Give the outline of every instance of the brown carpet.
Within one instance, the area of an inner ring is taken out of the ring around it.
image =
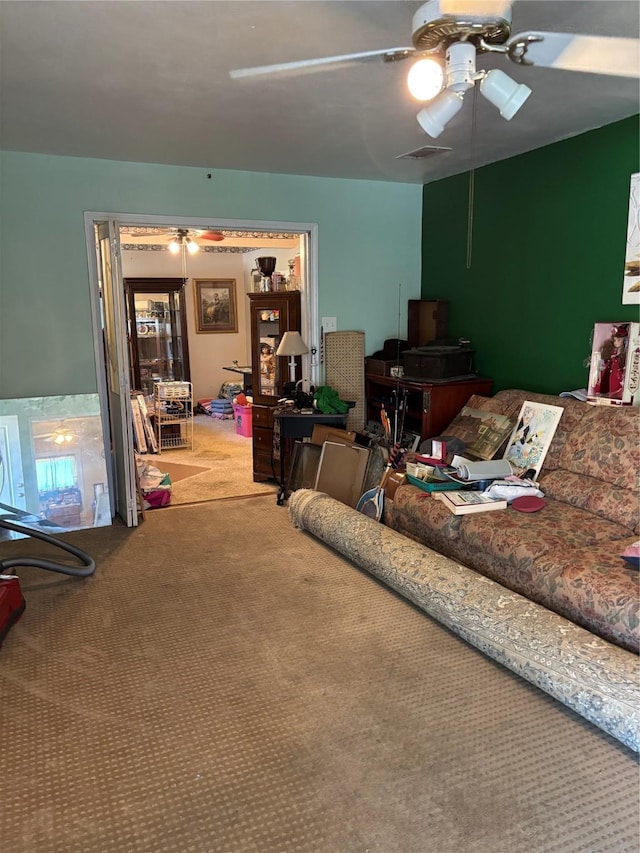
[[[28,609],[0,650],[0,690],[3,726],[0,756],[3,791],[0,832],[2,849],[14,853],[339,853],[614,853],[638,850],[638,768],[633,755],[606,734],[471,647],[309,535],[292,528],[286,512],[269,496],[155,510],[137,529],[100,528],[66,534],[65,539],[89,550],[99,563],[95,577],[84,581],[32,569],[20,569]],[[49,547],[32,539],[0,543],[0,556],[51,554]]]

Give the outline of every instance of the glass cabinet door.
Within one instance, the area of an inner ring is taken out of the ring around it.
[[[254,402],[265,404],[274,404],[283,395],[283,386],[288,376],[287,358],[278,357],[276,353],[282,337],[286,331],[300,330],[300,292],[254,293],[247,294],[250,301],[252,388]]]
[[[127,301],[130,349],[131,387],[148,397],[153,395],[156,382],[179,380],[190,381],[184,305],[183,279],[143,279],[127,278],[124,283],[127,290]]]
[[[280,329],[280,308],[267,308],[259,312],[258,322],[259,360],[259,375],[258,394],[265,396],[277,397],[280,384],[279,369],[279,360],[276,356],[276,352],[279,345],[281,336]]]

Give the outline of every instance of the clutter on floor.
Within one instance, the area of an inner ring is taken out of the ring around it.
[[[148,509],[168,506],[171,501],[171,493],[172,489],[170,476],[140,456],[136,454],[136,463],[139,486],[143,501],[143,509]]]
[[[224,398],[210,399],[208,402],[203,404],[206,413],[211,416],[220,419],[228,419],[233,418],[233,408],[231,400]]]

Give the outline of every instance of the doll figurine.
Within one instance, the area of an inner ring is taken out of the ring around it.
[[[268,382],[273,382],[275,375],[275,358],[272,347],[268,344],[263,342],[260,347],[260,372]]]
[[[627,324],[622,324],[613,327],[611,337],[605,341],[600,350],[601,365],[599,377],[594,386],[594,394],[614,399],[621,399],[623,395],[627,352],[627,344],[629,328]]]

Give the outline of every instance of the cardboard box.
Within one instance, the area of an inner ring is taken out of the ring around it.
[[[331,441],[336,443],[349,444],[354,444],[356,437],[356,432],[337,428],[327,425],[315,424],[312,435],[310,440],[312,444],[322,446],[325,441]]]
[[[409,348],[409,344],[407,340],[397,339],[388,339],[385,341],[382,349],[375,352],[370,356],[365,358],[365,373],[384,376],[392,376],[392,367],[402,367],[402,353]]]
[[[637,403],[640,384],[640,323],[621,322],[619,323],[595,323],[594,328],[587,397],[589,403],[599,405],[632,405],[635,397]]]
[[[330,442],[325,442],[321,453],[315,485],[315,490],[323,492],[348,505],[355,508],[364,490],[364,484],[370,453],[369,449],[353,445],[348,446]]]
[[[399,366],[398,359],[396,358],[386,360],[380,359],[376,359],[372,357],[367,357],[365,360],[365,371],[367,374],[383,376],[391,376],[391,368]]]

